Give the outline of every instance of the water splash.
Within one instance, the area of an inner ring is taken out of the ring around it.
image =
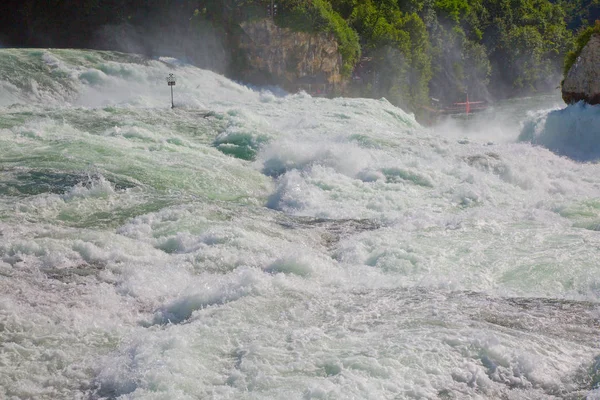
[[[559,155],[568,157],[578,161],[595,161],[600,159],[600,106],[594,106],[579,102],[563,109],[553,110],[546,112],[541,112],[531,116],[526,122],[519,137],[519,141],[523,141],[542,146]]]

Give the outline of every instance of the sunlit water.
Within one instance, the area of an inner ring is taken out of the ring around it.
[[[149,60],[112,53],[58,50],[0,50],[0,399],[572,399],[600,397],[595,389],[600,380],[600,166],[594,162],[600,143],[600,113],[597,108],[574,105],[564,110],[557,95],[509,102],[469,119],[448,120],[433,128],[423,128],[411,116],[384,100],[312,98],[304,93],[279,97],[267,91],[254,91],[215,74],[167,59]],[[171,110],[167,74],[176,73],[175,108]],[[585,145],[578,148],[574,137],[586,137]]]

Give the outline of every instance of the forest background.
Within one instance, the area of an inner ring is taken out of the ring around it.
[[[348,82],[345,95],[379,98],[383,97],[406,110],[418,113],[435,98],[445,102],[464,101],[466,92],[473,99],[490,101],[553,91],[561,82],[566,55],[575,48],[577,35],[600,18],[600,0],[274,0],[278,10],[274,18],[276,25],[306,32],[331,32],[337,40],[343,61],[342,73]],[[46,0],[4,0],[0,14],[0,46],[90,48],[177,57],[236,79],[241,60],[235,48],[241,22],[268,17],[271,0]]]

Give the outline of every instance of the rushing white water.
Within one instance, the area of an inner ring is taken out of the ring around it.
[[[600,167],[554,154],[593,161],[600,140],[598,108],[575,105],[560,111],[555,96],[508,103],[477,118],[424,129],[408,114],[383,100],[312,98],[305,94],[283,96],[249,89],[213,73],[165,59],[151,60],[115,53],[67,50],[1,50],[0,58],[0,399],[33,399],[548,399],[600,398],[600,347],[598,343],[600,288]],[[165,78],[171,72],[176,74],[175,108],[170,110],[170,94]],[[585,135],[587,144],[574,152],[573,135]]]

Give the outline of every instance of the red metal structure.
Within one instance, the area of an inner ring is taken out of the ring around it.
[[[475,105],[476,106],[472,109],[475,111],[476,109],[477,111],[485,109],[488,106],[482,105],[484,106],[480,106],[485,103],[480,101],[476,102],[470,102],[469,99],[468,94],[467,92],[466,98],[466,102],[458,103],[454,103],[454,106],[465,106],[464,109],[468,116],[471,111],[471,105]],[[454,111],[455,107],[451,107],[448,109],[452,109]]]
[[[432,106],[420,106],[427,111],[424,120],[433,123],[439,119],[442,115],[455,115],[459,116],[464,115],[468,116],[473,113],[484,111],[489,107],[486,101],[470,101],[467,92],[466,98],[466,102],[458,102],[448,106],[437,106],[439,99],[432,98]]]

